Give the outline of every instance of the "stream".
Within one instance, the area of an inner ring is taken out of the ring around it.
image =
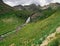
[[[25,23],[21,25],[20,25],[14,30],[5,34],[1,35],[0,36],[0,40],[1,40],[5,37],[11,34],[12,33],[14,33],[20,30],[21,30],[21,28],[28,24],[30,21],[30,17],[28,17]]]

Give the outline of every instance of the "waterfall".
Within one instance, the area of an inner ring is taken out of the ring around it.
[[[30,17],[28,17],[27,21],[26,19],[26,24],[30,22]]]

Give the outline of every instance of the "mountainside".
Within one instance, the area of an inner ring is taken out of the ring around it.
[[[20,17],[21,18],[17,17],[18,13],[17,15],[15,10],[13,10],[13,8],[9,6],[2,2],[4,1],[0,0],[0,35],[4,34],[8,32],[12,31],[17,27],[19,26],[17,25],[22,25],[20,24],[24,23],[24,19],[23,19]]]
[[[24,10],[29,10],[34,11],[39,10],[46,9],[50,7],[53,9],[55,9],[59,7],[60,7],[60,3],[51,3],[48,5],[46,5],[42,7],[40,5],[32,4],[23,6],[21,5],[14,6],[14,8],[19,9],[17,10],[21,9],[20,10],[26,9]]]
[[[33,4],[27,6],[23,6],[19,5],[14,7],[11,7],[5,4],[4,4],[2,0],[0,0],[0,46],[40,46],[44,40],[46,40],[48,36],[50,36],[52,33],[57,32],[55,36],[56,36],[56,39],[51,40],[52,41],[48,43],[47,46],[59,46],[60,44],[60,38],[59,40],[60,36],[60,30],[59,32],[57,31],[56,30],[57,27],[60,27],[60,4],[58,3],[52,3],[46,6],[42,7],[40,5],[36,6],[37,5]],[[26,25],[25,21],[27,20],[28,17],[30,19],[30,23],[27,23]],[[50,40],[51,38],[52,38],[51,36]]]
[[[25,10],[23,9],[30,11],[28,10],[32,11],[36,11],[41,9],[39,8],[42,6],[34,4],[29,4],[31,5],[24,5],[26,6],[18,5],[13,7],[16,9],[17,9],[17,8],[21,10]],[[33,7],[34,7],[34,8],[33,9]]]
[[[30,17],[31,17],[31,21],[36,21],[44,19],[48,17],[56,11],[60,6],[60,4],[58,3],[52,3],[48,5],[47,5],[43,7],[39,6],[41,5],[30,4],[32,5],[21,6],[23,5],[14,6],[15,9],[22,11],[26,11],[26,13],[29,12],[28,15],[26,16],[24,15],[26,19],[27,16]],[[22,13],[23,15],[23,12]],[[30,13],[30,14],[29,15],[29,13]]]
[[[60,8],[60,3],[51,3],[48,5],[46,5],[41,8],[42,9],[46,9],[50,7],[51,8],[54,10],[56,10],[59,6]]]
[[[17,10],[24,10],[25,8],[21,5],[17,5],[19,6],[15,6],[13,7]]]
[[[59,25],[60,27],[60,11],[59,8],[56,12],[49,17],[41,21],[36,22],[34,23],[35,22],[31,23],[28,24],[19,31],[15,33],[10,35],[7,37],[2,41],[0,41],[0,45],[3,46],[3,45],[8,46],[14,45],[15,46],[34,46],[35,45],[36,46],[41,44],[43,40],[45,40],[46,37],[50,34],[51,34],[57,30],[55,30]]]
[[[60,4],[58,3],[52,3],[48,5],[47,5],[43,7],[42,7],[39,5],[33,4],[22,6],[23,5],[14,6],[15,9],[22,11],[26,11],[26,13],[29,12],[31,14],[28,14],[28,17],[31,17],[31,21],[36,21],[44,19],[48,17],[52,14],[59,8],[60,8]],[[26,15],[25,17],[27,17]]]
[[[0,14],[7,13],[7,12],[11,12],[12,9],[13,11],[12,7],[9,6],[2,2],[4,1],[0,0]]]

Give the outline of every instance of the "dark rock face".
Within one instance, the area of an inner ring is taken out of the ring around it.
[[[3,0],[0,0],[0,6],[3,2]]]
[[[39,10],[40,6],[37,6],[36,4],[32,4],[30,5],[24,6],[26,10],[37,11]]]
[[[42,15],[43,17],[43,14],[41,13],[36,13],[32,15],[31,18],[32,23],[34,21],[38,21],[39,20]]]
[[[31,11],[35,11],[39,10],[40,6],[41,5],[36,6],[36,4],[32,4],[30,5],[26,5],[24,6],[20,5],[14,6],[15,9],[20,10],[26,10]]]
[[[25,8],[21,5],[17,5],[19,6],[15,6],[13,7],[17,10],[24,10]]]
[[[0,15],[1,15],[5,13],[7,13],[7,12],[12,10],[12,7],[11,7],[3,2],[3,0],[0,0]]]
[[[2,0],[0,0],[0,3],[4,1]]]
[[[44,9],[50,8],[49,7],[53,9],[58,9],[56,8],[60,7],[60,3],[51,3],[48,5],[46,5],[41,8],[41,9],[45,10]]]

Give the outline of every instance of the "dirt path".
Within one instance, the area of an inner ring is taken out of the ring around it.
[[[56,39],[56,33],[60,33],[60,27],[59,27],[55,30],[57,31],[53,33],[48,36],[47,37],[42,43],[40,46],[47,46],[49,42],[50,42],[55,39]]]
[[[50,41],[56,38],[55,36],[56,32],[54,33],[53,33],[46,38],[42,43],[40,46],[47,46]]]

